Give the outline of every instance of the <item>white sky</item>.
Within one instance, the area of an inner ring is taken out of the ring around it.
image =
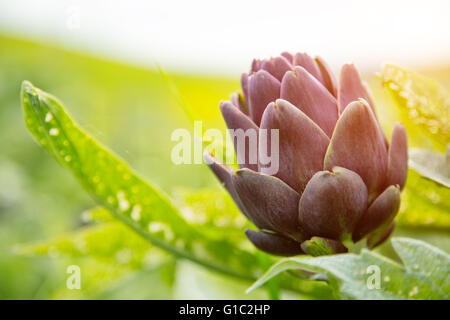
[[[330,0],[289,1],[279,0],[240,1],[232,0],[139,1],[135,0],[120,1],[46,0],[0,0],[0,29],[23,35],[34,36],[72,48],[152,67],[157,63],[170,70],[193,71],[212,73],[236,74],[248,69],[252,58],[275,55],[285,50],[296,51],[305,51],[323,56],[336,69],[341,63],[355,61],[359,67],[377,70],[383,62],[392,62],[405,66],[427,66],[450,62],[450,0],[378,0],[374,1]]]

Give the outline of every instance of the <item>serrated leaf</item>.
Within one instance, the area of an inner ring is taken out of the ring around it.
[[[360,255],[352,254],[346,254],[308,258],[289,258],[281,260],[273,266],[258,280],[250,287],[250,291],[260,286],[270,279],[287,270],[298,272],[306,271],[315,273],[314,277],[307,273],[310,279],[316,279],[318,273],[326,276],[331,287],[338,293],[341,298],[358,299],[447,299],[450,292],[450,256],[446,253],[421,241],[405,238],[393,238],[392,242],[395,250],[402,260],[403,266],[372,251],[363,250]],[[372,281],[376,272],[379,272],[380,287],[378,290]]]
[[[384,68],[380,78],[383,85],[392,96],[397,105],[401,111],[402,119],[408,130],[409,136],[414,138],[413,140],[418,142],[423,145],[422,138],[427,137],[432,143],[432,145],[442,151],[450,142],[450,96],[446,90],[433,80],[414,72],[409,71],[393,65],[386,65]]]
[[[22,86],[21,98],[27,127],[39,143],[56,159],[73,173],[81,184],[98,203],[109,211],[117,218],[153,244],[179,257],[185,258],[209,268],[230,275],[250,280],[260,269],[258,262],[252,254],[239,248],[226,239],[210,239],[183,219],[167,197],[136,174],[126,163],[79,128],[55,97],[36,88],[30,83],[25,81]]]
[[[409,166],[413,169],[420,173],[422,176],[434,181],[450,189],[450,144],[447,148],[446,154],[441,154],[426,150],[417,149],[413,149],[409,151]]]

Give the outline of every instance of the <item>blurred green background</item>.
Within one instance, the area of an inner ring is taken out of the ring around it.
[[[126,277],[116,276],[122,260],[117,256],[116,265],[96,263],[90,270],[95,270],[94,277],[105,285],[88,287],[78,292],[68,292],[65,286],[67,258],[27,257],[15,254],[14,249],[17,244],[48,239],[79,229],[83,225],[82,212],[93,207],[94,203],[80,187],[70,173],[62,168],[35,142],[25,128],[19,97],[20,84],[25,78],[38,87],[58,97],[81,126],[97,139],[112,149],[152,183],[172,195],[179,189],[218,188],[218,183],[204,165],[174,165],[169,158],[173,143],[170,139],[171,132],[178,127],[192,130],[192,124],[185,110],[191,110],[196,120],[203,120],[204,126],[225,129],[217,106],[219,101],[228,98],[230,93],[239,89],[238,77],[232,78],[201,76],[193,74],[165,74],[161,71],[138,68],[65,50],[49,44],[0,35],[0,157],[0,299],[91,298],[266,298],[265,293],[257,291],[250,297],[243,294],[248,285],[212,274],[186,262],[178,262],[177,271],[171,274],[173,265],[170,261],[162,268],[126,272]],[[444,231],[397,228],[396,234],[416,237],[449,251],[449,233]],[[431,70],[420,70],[450,88],[450,68],[444,66]],[[371,84],[378,102],[389,101],[370,71],[364,75]],[[381,120],[388,132],[392,126],[394,113],[387,102],[384,109],[380,110]],[[378,103],[378,109],[382,108],[383,103]]]

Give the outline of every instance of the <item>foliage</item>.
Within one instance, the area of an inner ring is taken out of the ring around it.
[[[229,243],[226,236],[208,238],[197,228],[193,228],[179,215],[177,210],[166,196],[143,180],[135,173],[120,159],[80,129],[65,111],[60,102],[50,95],[35,88],[28,82],[24,82],[22,89],[22,101],[27,127],[39,143],[45,148],[64,166],[70,169],[86,190],[100,204],[109,210],[118,219],[132,228],[138,233],[155,245],[176,255],[190,260],[227,274],[249,279],[253,272],[257,271],[258,265],[252,255]]]
[[[397,219],[399,226],[416,227],[428,227],[446,230],[450,230],[450,189],[443,187],[428,179],[424,178],[419,174],[413,170],[409,170],[407,186],[402,193],[402,200],[399,214]]]
[[[411,150],[409,155],[410,159],[410,167],[419,172],[422,176],[431,180],[447,188],[450,188],[450,144],[447,148],[447,151],[445,155],[440,154],[425,150],[415,149]]]
[[[403,264],[403,266],[391,260],[370,251],[364,250],[360,255],[350,254],[345,254],[312,258],[289,258],[282,260],[277,263],[248,290],[251,291],[282,272],[288,270],[292,270],[297,273],[313,272],[313,276],[308,276],[312,279],[327,280],[334,289],[339,292],[342,298],[357,299],[447,299],[450,291],[450,256],[446,253],[421,241],[403,238],[394,238],[392,243]],[[380,273],[380,286],[377,290],[375,283],[369,283],[376,267]]]
[[[383,85],[390,94],[401,111],[401,114],[407,127],[410,138],[423,146],[432,146],[436,148],[442,152],[450,142],[450,97],[445,89],[435,81],[431,79],[414,72],[409,71],[393,65],[386,65],[383,70],[380,79]]]
[[[410,227],[431,227],[450,231],[450,159],[449,155],[450,141],[450,96],[447,91],[435,81],[420,74],[406,70],[394,65],[386,65],[379,77],[383,86],[392,97],[402,121],[408,129],[409,144],[419,148],[410,149],[409,156],[409,169],[407,185],[402,195],[402,201],[397,224]],[[441,154],[447,147],[447,155]]]

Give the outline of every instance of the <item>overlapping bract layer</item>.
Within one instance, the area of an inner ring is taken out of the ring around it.
[[[239,170],[232,171],[210,155],[206,155],[211,169],[223,183],[242,212],[258,227],[259,231],[247,230],[246,235],[255,246],[264,251],[278,255],[291,255],[317,252],[336,253],[348,251],[341,241],[350,239],[356,242],[367,236],[367,243],[371,248],[384,241],[393,230],[395,216],[400,205],[400,191],[405,184],[407,169],[407,138],[405,128],[400,124],[396,124],[389,144],[378,122],[372,98],[367,85],[362,80],[354,65],[349,64],[342,66],[339,82],[321,57],[313,58],[303,53],[294,54],[282,53],[280,57],[253,61],[251,71],[241,76],[242,93],[234,93],[229,101],[221,103],[220,107],[227,126],[231,129],[256,130],[259,134],[264,130],[279,129],[279,169],[273,176],[269,175],[264,165],[249,162],[249,152],[262,153],[247,148],[236,149],[238,159],[242,159]]]

